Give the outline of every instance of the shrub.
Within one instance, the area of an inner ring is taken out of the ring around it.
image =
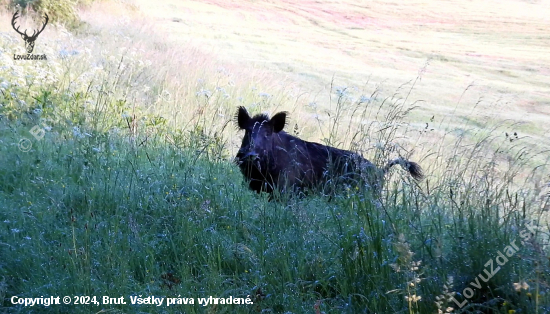
[[[20,7],[27,11],[31,10],[41,14],[47,14],[49,18],[49,23],[61,23],[66,25],[71,28],[78,26],[79,22],[80,22],[75,8],[79,3],[79,1],[71,0],[12,0],[11,5],[14,7]]]

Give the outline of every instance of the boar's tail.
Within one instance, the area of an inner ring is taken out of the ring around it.
[[[400,157],[393,160],[389,161],[383,170],[384,170],[384,174],[386,174],[392,166],[399,164],[400,165],[407,171],[409,172],[414,179],[419,180],[423,179],[424,175],[422,169],[417,163],[409,161],[403,158]]]

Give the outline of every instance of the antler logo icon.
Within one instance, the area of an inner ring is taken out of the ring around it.
[[[34,44],[39,34],[43,31],[49,20],[48,14],[44,14],[45,16],[45,20],[44,24],[40,30],[39,31],[35,30],[33,30],[33,34],[34,35],[30,36],[26,33],[28,31],[21,32],[18,26],[16,29],[16,20],[19,16],[19,12],[18,11],[13,15],[12,22],[12,26],[17,33],[19,33],[25,42],[25,46],[28,53],[32,53],[34,48]]]

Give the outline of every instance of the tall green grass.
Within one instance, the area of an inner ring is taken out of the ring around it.
[[[332,88],[328,108],[295,109],[296,125],[301,112],[319,118],[320,137],[328,144],[357,150],[381,166],[390,156],[401,155],[421,163],[428,177],[419,183],[398,171],[391,172],[381,196],[374,199],[366,189],[351,189],[330,200],[318,195],[275,202],[249,191],[231,160],[239,135],[232,126],[233,110],[243,104],[255,110],[275,110],[292,96],[279,91],[268,95],[269,82],[240,82],[223,70],[187,64],[179,76],[166,66],[169,59],[147,59],[148,54],[160,55],[137,45],[126,49],[97,49],[98,38],[76,38],[68,32],[62,42],[48,41],[48,63],[10,61],[10,53],[22,44],[10,34],[3,34],[0,76],[0,257],[0,305],[5,312],[91,312],[242,313],[444,313],[543,313],[549,310],[547,242],[548,179],[545,155],[523,149],[520,142],[501,137],[498,130],[470,129],[458,134],[451,130],[434,145],[408,150],[422,129],[407,122],[415,103],[398,94],[387,97],[376,91],[365,97],[346,92],[345,88]],[[183,305],[159,308],[152,305],[58,305],[29,308],[11,304],[10,297],[71,296],[124,296],[128,304],[130,296],[183,297],[251,297],[254,305]],[[539,222],[539,231],[470,299],[461,311],[450,298],[463,302],[463,291],[511,241],[518,240],[527,220]],[[17,145],[23,137],[32,141],[31,151],[22,152]],[[37,125],[45,136],[36,140],[30,132]]]

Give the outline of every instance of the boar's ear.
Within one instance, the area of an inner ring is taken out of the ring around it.
[[[236,115],[235,116],[235,121],[237,124],[238,128],[243,129],[247,128],[246,127],[249,123],[249,121],[251,118],[248,113],[245,107],[241,106],[240,106]]]
[[[272,124],[274,132],[277,133],[283,130],[285,126],[286,122],[286,120],[287,112],[280,112],[276,114],[271,118],[270,123]]]

